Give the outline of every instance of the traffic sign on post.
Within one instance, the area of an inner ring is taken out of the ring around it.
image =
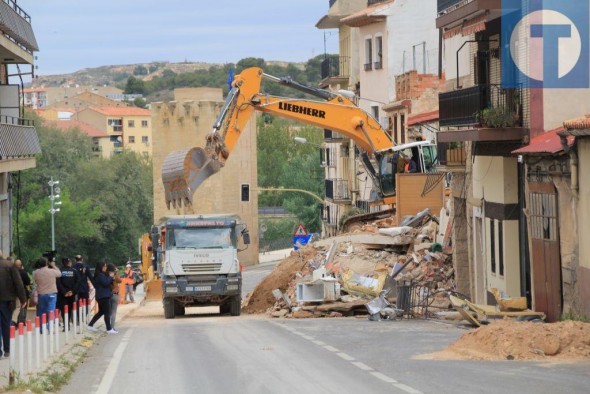
[[[304,226],[300,223],[296,231],[295,230],[294,236],[304,236],[308,235],[308,233]]]

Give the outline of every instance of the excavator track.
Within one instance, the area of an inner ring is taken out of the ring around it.
[[[349,232],[353,230],[357,226],[360,228],[365,223],[373,221],[390,217],[396,213],[395,208],[381,211],[353,215],[345,219],[342,224],[341,231],[345,232]]]

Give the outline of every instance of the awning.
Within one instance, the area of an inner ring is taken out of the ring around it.
[[[531,139],[529,145],[511,152],[514,154],[522,155],[533,154],[556,154],[563,151],[563,148],[558,133],[564,131],[564,127],[562,127],[548,131],[542,134],[538,135]],[[568,137],[568,146],[573,145],[575,139],[572,135]]]
[[[466,36],[482,31],[486,30],[486,15],[482,15],[475,18],[465,21],[460,25],[449,29],[444,32],[443,38],[447,39],[459,35]]]

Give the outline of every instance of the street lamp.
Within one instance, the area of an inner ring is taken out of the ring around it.
[[[293,137],[294,141],[300,144],[307,144],[321,148],[323,148],[323,146],[315,143],[309,142],[306,138],[302,137]]]
[[[51,207],[49,211],[51,215],[51,227],[52,251],[55,251],[55,226],[54,217],[55,213],[60,211],[60,208],[55,208],[55,206],[59,206],[63,202],[55,200],[59,198],[59,187],[55,186],[59,184],[59,181],[54,181],[52,177],[48,183],[50,187],[50,197]]]

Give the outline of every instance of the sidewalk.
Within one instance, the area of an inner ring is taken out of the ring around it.
[[[84,331],[83,335],[79,334],[74,340],[73,333],[70,333],[70,340],[68,344],[65,344],[65,334],[60,338],[61,344],[59,352],[55,353],[53,357],[48,358],[41,366],[40,370],[33,373],[32,376],[38,375],[39,373],[47,370],[56,365],[57,361],[64,358],[75,346],[83,341],[84,337],[91,336],[106,335],[106,329],[102,318],[94,325],[99,331],[95,333]],[[120,322],[128,316],[132,312],[142,305],[145,297],[143,285],[139,285],[135,294],[135,303],[127,304],[119,304],[117,312],[117,321]],[[8,385],[9,367],[9,359],[5,357],[0,357],[0,392],[2,392],[4,387]],[[19,351],[12,348],[11,351]],[[93,315],[90,313],[89,318]]]

